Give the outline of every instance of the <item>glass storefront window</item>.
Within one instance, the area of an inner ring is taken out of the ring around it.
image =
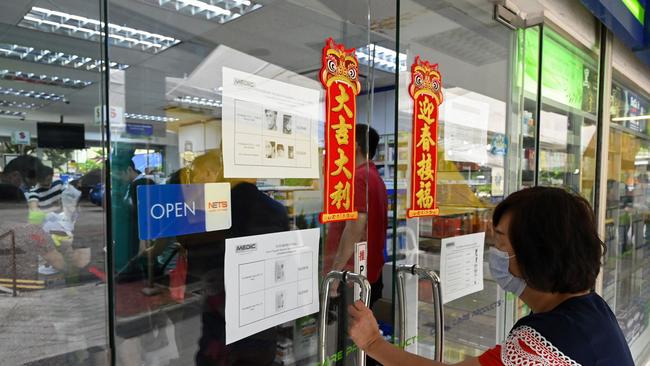
[[[549,186],[560,186],[581,194],[593,203],[594,196],[596,164],[597,110],[598,62],[594,53],[580,48],[569,42],[556,32],[546,27],[544,31],[542,50],[542,81],[540,122],[538,184]]]
[[[630,87],[621,76],[615,74],[612,86],[607,177],[607,208],[605,220],[607,253],[603,268],[603,298],[607,301],[617,318],[634,357],[638,362],[650,338],[648,324],[650,297],[648,278],[650,274],[648,240],[648,219],[650,214],[648,200],[648,160],[650,156],[650,138],[645,124],[646,120],[634,117],[647,115],[650,100]]]
[[[370,136],[356,129],[356,141],[344,127],[336,142],[353,146],[351,155],[333,149],[329,154],[342,154],[334,164],[343,165],[330,176],[323,176],[329,132],[325,128],[325,93],[321,81],[330,79],[339,115],[346,123],[356,114],[356,123],[374,125],[373,107],[386,112],[391,101],[374,99],[374,88],[390,88],[394,85],[392,27],[382,19],[395,16],[395,8],[384,5],[376,9],[368,2],[235,1],[206,3],[110,0],[107,22],[161,35],[155,40],[172,40],[150,48],[126,48],[127,43],[110,42],[111,61],[132,64],[128,69],[111,71],[110,106],[124,111],[124,123],[111,124],[111,189],[115,268],[116,361],[118,365],[221,364],[318,364],[319,315],[327,313],[327,359],[354,359],[357,353],[345,337],[347,289],[318,312],[319,302],[332,294],[320,294],[319,285],[331,269],[350,269],[342,248],[369,237],[369,280],[376,286],[373,262],[383,261],[384,238],[377,242],[374,220],[388,213],[385,208],[374,212],[372,168],[358,146]],[[318,223],[324,204],[338,206],[353,204],[360,217],[357,221]],[[331,176],[348,174],[355,170],[354,201],[343,196],[323,194]],[[323,69],[323,50],[329,37],[346,49],[357,49],[358,69],[335,48]],[[348,79],[358,80],[358,95],[338,88]],[[205,217],[195,218],[200,212],[205,197]]]
[[[480,354],[500,341],[498,331],[503,325],[502,313],[505,306],[505,297],[492,280],[482,254],[494,242],[491,233],[491,215],[493,207],[516,187],[508,185],[509,175],[516,167],[509,165],[518,151],[509,148],[509,86],[514,69],[510,59],[516,34],[492,20],[492,6],[460,1],[445,1],[446,8],[442,11],[437,5],[414,1],[401,1],[401,14],[409,14],[400,31],[400,52],[406,54],[408,68],[400,73],[398,124],[398,147],[397,182],[391,182],[396,189],[403,189],[403,196],[397,196],[398,239],[395,260],[397,265],[417,264],[442,274],[443,290],[454,274],[441,266],[444,249],[467,235],[485,233],[472,259],[476,261],[473,274],[483,287],[444,304],[444,362],[453,363]],[[413,104],[409,91],[411,76],[410,66],[417,57],[439,66],[444,100],[440,106],[437,153],[437,203],[441,213],[437,216],[407,219],[405,213],[410,203],[411,169],[408,163],[411,159]],[[429,358],[434,358],[436,325],[431,286],[427,280],[416,281],[409,277],[406,287],[417,304],[407,303],[407,335],[417,335],[417,343],[406,348]],[[475,7],[473,13],[462,15],[464,6]],[[472,287],[473,283],[463,282],[463,286]],[[466,281],[475,278],[468,274]],[[423,24],[436,24],[428,28]]]
[[[511,135],[519,136],[520,149],[517,162],[520,174],[517,180],[520,189],[537,185],[561,187],[579,193],[593,204],[596,184],[597,140],[597,128],[598,50],[588,50],[573,43],[549,26],[544,25],[518,31],[518,49],[513,93],[513,105],[520,119],[519,129],[513,127]],[[526,315],[531,311],[521,299],[514,299],[515,307],[506,315],[510,323]]]
[[[406,275],[406,338],[401,339],[397,308],[398,267],[415,265],[438,272],[448,292],[451,278],[443,257],[450,247],[472,235],[484,235],[472,253],[473,269],[457,277],[456,290],[474,289],[444,303],[444,362],[456,363],[501,343],[511,325],[531,309],[492,281],[485,254],[494,243],[491,218],[494,207],[511,192],[536,185],[564,187],[596,202],[599,46],[582,48],[551,24],[513,31],[494,20],[494,2],[469,0],[378,2],[369,1],[225,0],[109,0],[11,1],[2,4],[0,47],[0,320],[0,364],[58,365],[184,365],[191,364],[320,365],[320,350],[328,364],[354,364],[358,351],[346,335],[346,305],[356,296],[351,286],[335,285],[331,293],[321,293],[321,284],[331,270],[354,270],[352,256],[364,257],[372,290],[371,304],[384,337],[422,356],[434,358],[438,333],[431,283]],[[621,74],[615,72],[612,86],[608,162],[600,162],[607,174],[606,257],[603,268],[603,296],[612,308],[637,361],[644,359],[650,339],[650,269],[648,252],[650,128],[646,123],[650,99]],[[438,65],[444,98],[439,111],[436,147],[436,217],[406,218],[411,198],[414,106],[410,94],[411,66],[417,58]],[[321,223],[324,208],[349,206],[358,212],[355,220]],[[330,184],[333,177],[351,176],[355,197],[349,187]],[[359,127],[354,139],[345,128],[352,118]],[[366,242],[367,256],[354,252],[356,242]],[[330,112],[340,124],[328,128],[325,122]],[[325,328],[323,348],[318,333]]]
[[[95,115],[95,109],[102,105],[103,67],[101,44],[96,38],[79,39],[69,27],[66,32],[58,24],[64,22],[62,14],[75,14],[90,19],[100,19],[100,1],[86,1],[81,9],[78,2],[20,1],[2,2],[0,45],[0,317],[2,321],[0,340],[0,365],[103,365],[107,363],[109,344],[106,317],[108,313],[106,275],[106,210],[103,204],[103,187],[105,148],[101,119]]]

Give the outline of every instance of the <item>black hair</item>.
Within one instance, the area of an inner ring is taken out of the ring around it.
[[[503,215],[510,214],[508,236],[524,279],[530,287],[541,291],[555,293],[576,293],[593,289],[601,266],[601,256],[606,252],[606,247],[599,237],[597,231],[595,215],[588,201],[579,195],[560,188],[542,187],[534,187],[521,190],[512,194],[496,206],[493,216],[493,224],[496,228]]]
[[[140,172],[136,167],[135,162],[134,163],[133,159],[129,159],[129,163],[128,167],[129,167],[135,172],[138,174],[141,174],[141,170]]]
[[[356,124],[355,134],[356,138],[356,142],[360,149],[363,154],[368,156],[368,159],[373,159],[376,153],[379,140],[379,135],[375,129],[365,124]]]
[[[38,158],[28,155],[22,155],[15,158],[8,163],[7,164],[2,172],[7,174],[15,171],[19,173],[23,179],[35,179],[37,176],[37,171],[44,165]]]
[[[44,165],[42,165],[37,169],[36,174],[36,178],[38,182],[40,182],[49,176],[53,175],[54,172],[52,168],[48,166]]]

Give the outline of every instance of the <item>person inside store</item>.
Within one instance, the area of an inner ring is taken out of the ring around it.
[[[578,195],[559,188],[535,187],[522,190],[512,194],[498,205],[492,215],[496,246],[489,249],[489,266],[494,280],[505,290],[515,294],[532,309],[531,313],[518,321],[510,331],[504,343],[488,350],[479,357],[467,359],[457,365],[472,366],[513,365],[603,365],[634,366],[633,359],[615,316],[607,304],[594,290],[605,248],[597,233],[594,213],[588,202]],[[390,344],[381,337],[372,313],[359,301],[347,308],[351,317],[349,334],[357,345],[384,365],[439,365],[443,364],[404,351]]]
[[[125,153],[113,159],[113,166],[116,167],[116,176],[125,188],[125,192],[120,201],[115,203],[116,219],[123,224],[116,236],[116,258],[117,280],[122,281],[140,280],[144,278],[146,273],[144,268],[146,260],[143,255],[146,249],[146,242],[139,239],[138,230],[137,204],[138,200],[137,191],[139,186],[144,185],[155,185],[154,181],[137,169],[133,160],[133,154]]]
[[[202,279],[204,297],[201,319],[202,325],[201,334],[195,359],[197,366],[225,365],[272,365],[275,359],[278,339],[278,330],[274,327],[264,330],[242,340],[226,345],[225,330],[225,278],[224,270],[225,240],[230,238],[286,231],[290,229],[289,218],[286,208],[280,203],[258,189],[254,179],[224,179],[222,156],[220,150],[211,150],[193,160],[188,174],[180,174],[182,183],[200,184],[211,183],[231,183],[231,204],[232,224],[231,229],[178,236],[177,240],[188,251],[188,274],[193,277]]]
[[[375,165],[371,159],[375,156],[379,142],[379,135],[375,129],[365,124],[357,124],[355,132],[356,139],[355,156],[356,161],[354,206],[358,213],[358,219],[332,223],[328,227],[325,261],[324,268],[330,271],[354,270],[354,260],[353,256],[356,243],[364,241],[368,243],[367,277],[372,287],[370,305],[374,304],[381,296],[383,285],[382,275],[381,271],[384,264],[384,253],[387,225],[387,193],[385,185]],[[333,295],[337,292],[338,287],[335,283],[332,290]]]
[[[388,197],[386,187],[375,165],[372,161],[376,153],[379,142],[379,135],[375,129],[365,124],[357,124],[355,131],[355,157],[356,167],[354,181],[354,206],[358,213],[358,219],[329,224],[325,253],[325,261],[324,268],[329,271],[354,270],[354,252],[356,243],[366,241],[368,250],[367,263],[367,278],[371,285],[370,308],[381,296],[383,287],[382,270],[384,263],[384,252],[388,219],[387,214]],[[347,291],[339,289],[338,282],[334,282],[330,295],[337,297],[342,294],[336,303],[346,304],[348,300]],[[334,305],[339,309],[341,319],[345,319],[345,306]],[[375,364],[373,360],[368,359],[366,364],[371,365]]]

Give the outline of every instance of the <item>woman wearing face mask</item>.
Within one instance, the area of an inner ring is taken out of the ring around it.
[[[634,366],[627,344],[614,315],[604,300],[593,291],[605,246],[597,235],[594,213],[586,199],[558,188],[536,187],[516,192],[500,203],[494,211],[493,220],[496,245],[488,251],[489,264],[493,279],[505,290],[514,293],[532,309],[531,314],[520,319],[510,331],[504,343],[493,348],[476,358],[469,358],[458,364],[468,366],[516,365],[585,366],[591,365]],[[349,332],[352,339],[373,358],[385,365],[441,365],[443,364],[408,353],[386,342],[380,335],[373,314],[359,301],[348,308],[352,319]]]

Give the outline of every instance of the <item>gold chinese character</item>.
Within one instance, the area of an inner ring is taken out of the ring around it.
[[[431,146],[435,146],[436,142],[433,140],[429,126],[429,125],[426,124],[422,127],[421,132],[420,141],[418,142],[417,147],[422,146],[423,151],[429,151]]]
[[[424,99],[424,100],[419,102],[419,107],[420,107],[419,111],[418,118],[423,120],[429,125],[434,122],[433,111],[434,113],[434,105],[431,101],[426,95]]]
[[[342,182],[338,182],[334,187],[334,192],[329,195],[331,199],[330,205],[335,206],[339,210],[342,204],[346,210],[350,208],[350,183],[346,182],[344,186]]]
[[[431,181],[426,182],[420,182],[420,188],[416,194],[417,199],[418,197],[417,204],[422,208],[431,208],[433,204],[433,198],[431,195]]]
[[[331,126],[331,128],[335,130],[335,135],[338,145],[347,145],[349,142],[349,135],[348,130],[352,130],[352,125],[346,123],[345,118],[341,115],[339,115],[339,123]]]
[[[349,162],[349,158],[345,155],[344,149],[338,148],[339,158],[334,161],[335,165],[339,168],[330,174],[332,175],[330,176],[338,176],[342,171],[349,180],[352,176],[351,172],[344,166]]]
[[[429,153],[422,153],[422,159],[416,163],[418,167],[417,173],[421,180],[425,181],[433,179],[433,174],[431,154]]]
[[[342,84],[338,84],[339,89],[340,91],[340,95],[335,97],[335,99],[338,103],[338,105],[331,110],[335,112],[341,112],[339,111],[344,110],[348,118],[352,118],[353,114],[352,115],[352,111],[346,104],[344,104],[348,102],[350,98],[346,91],[344,86]]]

